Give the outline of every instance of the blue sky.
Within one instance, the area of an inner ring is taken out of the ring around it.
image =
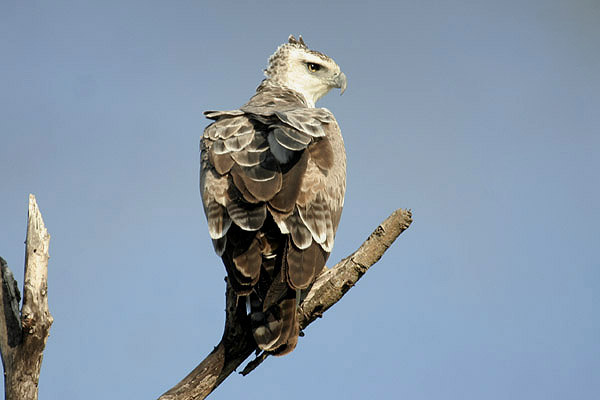
[[[397,208],[412,208],[415,222],[353,290],[321,320],[309,327],[292,355],[270,359],[248,377],[233,374],[210,398],[304,399],[308,390],[314,398],[501,399],[594,398],[600,396],[600,233],[600,158],[600,5],[597,1],[301,2],[104,1],[100,2],[3,0],[0,4],[0,221],[0,251],[22,284],[27,195],[34,192],[52,237],[48,299],[55,319],[44,357],[40,387],[41,399],[155,398],[179,381],[211,350],[221,336],[224,312],[224,268],[211,248],[198,191],[199,138],[205,125],[202,110],[237,108],[253,94],[269,55],[291,34],[302,34],[310,47],[334,57],[349,79],[344,97],[332,92],[317,104],[333,111],[344,133],[348,157],[348,185],[345,207],[330,265],[352,252],[381,220]]]

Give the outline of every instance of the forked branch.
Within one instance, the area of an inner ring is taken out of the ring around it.
[[[6,400],[36,400],[38,396],[38,384],[44,348],[53,319],[49,311],[47,299],[48,253],[50,236],[46,229],[34,196],[30,194],[26,245],[23,305],[19,313],[20,294],[12,273],[4,260],[0,257],[1,271],[0,278],[2,282],[0,293],[0,301],[3,310],[0,316],[0,348],[4,370]]]
[[[330,269],[325,267],[300,306],[300,326],[303,330],[343,297],[346,292],[355,285],[371,266],[377,262],[400,234],[409,227],[412,221],[411,211],[399,209],[393,212],[386,220],[382,222],[361,246],[351,255],[341,261]],[[250,332],[249,324],[244,303],[236,301],[236,295],[227,284],[226,299],[226,322],[223,336],[220,342],[204,360],[178,384],[161,396],[158,400],[201,400],[207,396],[251,355],[257,348]],[[266,353],[261,353],[243,369],[242,374],[247,374],[263,362],[267,357]]]

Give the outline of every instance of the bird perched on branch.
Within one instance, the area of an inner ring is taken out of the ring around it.
[[[344,201],[346,160],[343,140],[337,122],[329,110],[315,107],[315,103],[333,88],[346,89],[346,76],[331,58],[322,53],[309,49],[301,37],[290,36],[287,43],[281,45],[269,59],[264,79],[248,102],[237,110],[204,112],[207,118],[214,120],[205,130],[201,142],[201,161],[200,188],[209,231],[216,252],[224,262],[229,282],[241,300],[248,301],[253,336],[259,348],[273,355],[287,354],[295,348],[299,333],[297,306],[323,268],[332,248]]]

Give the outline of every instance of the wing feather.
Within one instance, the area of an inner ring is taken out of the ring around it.
[[[234,164],[234,160],[230,154],[218,154],[214,153],[211,148],[211,151],[208,151],[208,155],[210,162],[215,169],[219,174],[224,175],[229,172]]]
[[[234,223],[239,227],[247,231],[255,231],[261,228],[266,218],[266,207],[264,203],[257,205],[240,201],[229,201],[226,206],[227,212]]]
[[[308,148],[311,158],[321,170],[325,175],[334,165],[334,155],[332,147],[329,138],[323,138],[312,142]]]
[[[254,137],[254,132],[250,131],[252,132],[245,133],[241,135],[235,135],[228,138],[223,141],[224,145],[228,152],[237,152],[243,149],[251,142]]]
[[[270,176],[268,172],[259,165],[254,167],[244,167],[234,166],[231,171],[231,174],[236,187],[240,190],[246,200],[250,202],[266,201],[272,198],[281,188],[282,180],[281,173],[276,173]]]
[[[312,237],[317,243],[322,244],[324,243],[327,237],[327,231],[328,221],[331,222],[331,217],[323,192],[318,192],[312,201],[304,206],[298,206],[299,215],[302,221],[311,233]]]
[[[260,164],[260,163],[265,161],[267,155],[267,151],[251,151],[247,149],[231,153],[231,157],[239,166],[246,167],[252,167]]]
[[[276,111],[275,114],[280,121],[299,131],[314,137],[321,137],[325,136],[325,132],[323,128],[323,124],[321,120],[315,117],[315,112],[311,110],[317,110],[319,109],[302,108],[300,109],[296,109],[284,112]]]
[[[286,271],[288,283],[292,289],[306,289],[312,284],[317,273],[322,269],[325,264],[326,258],[326,254],[317,243],[313,243],[305,249],[298,249],[290,242],[286,249]]]
[[[292,128],[282,125],[275,125],[273,128],[272,134],[277,142],[282,146],[289,150],[297,151],[304,150],[312,140],[311,136]]]
[[[307,152],[303,152],[297,162],[287,171],[282,176],[282,184],[281,189],[273,198],[269,200],[269,205],[277,211],[277,212],[287,214],[291,213],[295,207],[301,189],[303,177],[306,171],[308,163],[309,155]]]
[[[206,111],[203,113],[207,118],[212,119],[218,119],[219,117],[228,116],[237,116],[242,115],[245,113],[243,111],[239,110],[229,110],[227,111]]]
[[[284,222],[286,229],[290,234],[293,242],[299,249],[306,249],[311,245],[312,241],[312,236],[310,231],[302,221],[297,211],[296,211],[285,219]]]
[[[227,232],[232,222],[225,208],[221,205],[213,201],[209,201],[205,208],[209,231],[209,233],[212,239],[218,239],[224,236]]]
[[[231,224],[231,220],[225,208],[227,201],[227,196],[228,184],[226,179],[218,174],[213,169],[203,169],[201,176],[201,180],[202,198],[209,229],[209,233],[212,239],[218,239],[223,237],[227,232]]]

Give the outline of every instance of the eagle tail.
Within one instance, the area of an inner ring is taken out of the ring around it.
[[[255,293],[250,295],[252,332],[255,340],[259,348],[273,355],[285,355],[292,351],[296,346],[298,340],[299,328],[297,314],[297,303],[295,291],[288,290],[286,295],[281,299],[264,310],[264,304]]]

